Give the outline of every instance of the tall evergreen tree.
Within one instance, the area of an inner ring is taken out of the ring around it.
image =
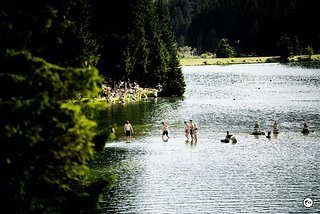
[[[113,19],[115,22],[108,25],[102,29],[95,29],[101,37],[100,38],[104,45],[102,49],[103,56],[110,65],[103,67],[108,69],[103,69],[106,75],[116,80],[124,79],[138,82],[143,87],[154,87],[159,83],[163,85],[164,91],[166,96],[175,95],[182,95],[185,87],[184,78],[180,69],[176,42],[173,35],[169,18],[167,4],[162,4],[161,8],[157,9],[158,1],[154,2],[150,0],[134,0],[128,2],[124,8],[119,4],[115,3],[111,3],[113,10],[117,12],[124,9],[126,12],[125,21]],[[96,16],[105,19],[101,13]]]
[[[164,85],[163,92],[164,95],[171,95],[182,96],[185,91],[185,80],[181,69],[179,60],[177,47],[172,30],[170,23],[170,17],[168,8],[168,4],[163,0],[156,0],[155,3],[160,26],[160,32],[161,38],[165,45],[168,54],[167,55],[168,70],[166,72],[163,84]]]
[[[96,0],[91,0],[92,20],[90,27],[91,32],[94,34],[100,47],[99,52],[101,56],[97,66],[99,70],[105,77],[110,78],[115,82],[125,78],[130,67],[132,66],[126,58],[129,57],[127,49],[130,39],[128,39],[128,32],[130,27],[130,23],[134,20],[133,8],[135,7],[134,2],[129,0],[117,1],[110,1],[106,4],[104,1]],[[133,58],[133,55],[129,56]]]
[[[130,73],[130,79],[138,80],[141,85],[145,87],[154,87],[160,82],[162,82],[162,79],[167,69],[167,64],[165,60],[167,53],[159,32],[159,26],[158,19],[155,13],[154,6],[152,2],[148,0],[139,0],[134,3],[134,15],[133,20],[129,29],[128,40],[129,40],[128,45],[126,52],[127,57],[126,62],[132,61],[130,67],[132,70],[126,73]]]

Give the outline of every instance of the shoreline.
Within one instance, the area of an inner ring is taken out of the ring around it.
[[[104,104],[108,105],[111,104],[120,103],[125,104],[129,102],[138,102],[144,100],[146,100],[152,98],[157,98],[158,96],[158,92],[160,92],[156,89],[150,88],[139,88],[139,90],[137,91],[130,90],[126,90],[119,95],[115,96],[101,96],[94,98],[86,98],[86,97],[67,100],[64,102],[67,102],[75,104],[83,104],[87,103],[96,104]]]
[[[94,98],[77,98],[64,101],[75,104],[78,103],[103,103],[107,104],[121,103],[126,104],[124,103],[146,100],[150,98],[157,98],[160,91],[154,88],[140,88],[137,90],[125,90],[118,96],[101,96]],[[223,65],[246,64],[273,63],[282,63],[280,56],[268,56],[264,57],[244,57],[222,58],[202,58],[198,57],[186,58],[180,58],[180,66],[197,66],[216,65],[225,66]],[[316,54],[311,56],[307,55],[301,55],[293,56],[289,57],[288,62],[320,62],[320,54]]]
[[[281,63],[282,61],[279,56],[267,56],[265,57],[245,57],[223,58],[201,58],[197,57],[189,58],[181,58],[180,61],[180,65],[183,66],[195,66],[216,65],[222,65],[243,64],[248,64],[269,63]],[[307,55],[301,55],[293,56],[289,57],[288,63],[289,62],[297,62],[316,61],[320,61],[320,54],[316,54],[311,56]]]

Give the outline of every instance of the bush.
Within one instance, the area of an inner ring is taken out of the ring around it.
[[[224,38],[219,41],[217,51],[216,50],[217,57],[222,58],[227,58],[235,56],[235,52],[234,48],[230,46],[228,39]]]
[[[94,136],[93,141],[95,150],[100,151],[102,151],[104,148],[107,141],[114,138],[115,137],[114,133],[115,131],[114,129],[110,127],[111,128],[104,129],[99,132]]]
[[[0,182],[0,199],[4,209],[11,213],[62,213],[63,209],[70,199],[77,195],[84,195],[83,191],[93,185],[87,178],[90,173],[88,163],[94,156],[92,139],[94,135],[95,122],[88,120],[83,113],[80,106],[62,102],[61,100],[79,94],[86,96],[95,96],[100,91],[99,83],[103,81],[95,68],[87,69],[64,68],[48,63],[42,59],[31,56],[28,52],[12,52],[0,58],[0,84],[5,87],[0,93],[0,169],[1,173]]]
[[[208,54],[201,54],[200,58],[204,59],[208,58]]]

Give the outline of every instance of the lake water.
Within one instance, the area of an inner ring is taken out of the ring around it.
[[[118,139],[108,144],[105,152],[99,158],[102,165],[116,165],[117,182],[111,190],[105,192],[101,205],[104,213],[236,213],[320,213],[320,70],[286,66],[281,64],[257,64],[249,65],[182,67],[188,84],[184,98],[162,98],[124,105],[113,105],[99,115],[101,125],[116,125],[117,129]],[[199,126],[197,143],[187,142],[184,133],[184,120],[193,119]],[[255,121],[259,121],[262,130],[266,132],[272,129],[272,125],[275,120],[279,123],[280,133],[276,136],[272,134],[270,140],[263,136],[251,136]],[[135,130],[134,140],[130,143],[125,143],[122,127],[126,120],[130,120]],[[163,142],[161,138],[161,121],[166,121],[169,125],[169,142]],[[227,130],[237,138],[238,142],[235,144],[219,142],[225,137]],[[313,132],[307,135],[301,133],[305,119]],[[304,206],[304,198],[311,198],[314,202],[310,208]]]

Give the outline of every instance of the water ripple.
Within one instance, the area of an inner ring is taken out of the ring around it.
[[[101,204],[104,213],[183,213],[320,213],[320,139],[319,135],[320,115],[319,70],[288,67],[278,64],[188,67],[183,68],[188,85],[185,99],[160,99],[155,103],[147,103],[140,118],[146,124],[143,136],[137,137],[129,144],[120,140],[108,144],[103,158],[106,163],[115,162],[119,163],[118,180],[114,188],[104,193],[104,200]],[[183,133],[183,120],[194,119],[199,124],[199,139],[197,143],[186,142]],[[274,119],[279,122],[280,134],[269,139],[264,136],[256,137],[249,134],[253,129],[255,119],[260,121],[262,130],[271,130]],[[167,143],[161,140],[161,120],[169,121],[171,138]],[[220,143],[220,139],[224,138],[227,129],[236,136],[239,142],[235,144]],[[308,120],[310,126],[315,132],[305,136],[301,133],[303,120]],[[305,208],[302,201],[307,197],[313,198],[314,204],[311,208]]]

